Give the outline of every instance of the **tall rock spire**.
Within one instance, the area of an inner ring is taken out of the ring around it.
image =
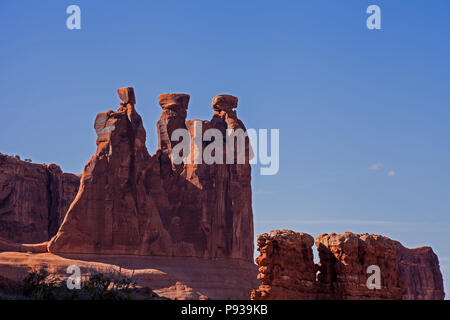
[[[146,136],[141,118],[135,109],[136,100],[132,87],[118,89],[119,96],[122,101],[117,111],[107,111],[98,115],[94,126],[97,133],[97,151],[84,168],[79,191],[55,237],[49,242],[49,252],[56,253],[133,254],[140,255],[183,256],[206,258],[235,258],[251,262],[253,258],[253,220],[251,200],[250,166],[248,162],[243,164],[190,164],[172,165],[170,154],[175,144],[170,139],[174,129],[190,129],[192,121],[186,121],[189,94],[163,94],[158,99],[163,112],[157,125],[159,141],[156,153],[150,157],[145,145]],[[230,96],[218,96],[213,121],[201,121],[205,128],[231,129],[236,127],[245,128],[232,109],[237,106],[237,98]]]

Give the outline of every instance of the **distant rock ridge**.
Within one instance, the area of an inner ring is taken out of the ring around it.
[[[77,192],[80,182],[80,176],[63,172],[58,165],[35,164],[19,160],[14,157],[0,154],[0,237],[8,241],[19,243],[37,243],[47,241],[55,235],[64,218],[67,211]]]
[[[288,230],[274,230],[258,236],[258,250],[260,254],[256,259],[259,269],[258,279],[262,282],[260,287],[252,292],[252,299],[259,300],[301,299],[338,300],[357,299],[355,300],[374,299],[405,300],[439,300],[444,298],[443,279],[440,271],[438,258],[430,247],[424,247],[413,249],[407,249],[398,242],[379,235],[346,233],[342,234],[323,234],[317,237],[315,243],[318,249],[320,261],[317,265],[314,263],[312,247],[315,240],[309,235]],[[380,267],[381,289],[371,289],[367,288],[368,267],[374,265]]]

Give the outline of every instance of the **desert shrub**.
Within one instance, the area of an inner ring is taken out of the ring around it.
[[[61,293],[64,293],[65,289],[62,285],[61,281],[54,279],[49,278],[49,273],[43,266],[42,268],[33,270],[24,278],[22,290],[23,290],[23,295],[30,298],[34,300],[53,300],[57,298]]]
[[[88,280],[82,283],[82,288],[80,293],[87,297],[88,299],[93,300],[128,300],[132,299],[133,294],[136,289],[136,283],[131,279],[126,277],[118,279],[113,279],[108,277],[101,273],[90,276]]]
[[[82,281],[81,285],[81,289],[68,289],[65,280],[54,279],[50,277],[48,272],[44,267],[39,269],[32,271],[23,279],[22,294],[29,299],[36,300],[131,300],[136,292],[136,282],[130,278],[124,277],[119,272],[119,277],[112,278],[101,273],[92,274]]]

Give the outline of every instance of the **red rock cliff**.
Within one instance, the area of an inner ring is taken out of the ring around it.
[[[175,129],[184,128],[192,131],[195,121],[185,121],[190,96],[183,94],[162,94],[159,101],[163,111],[158,124],[159,148],[155,154],[150,156],[145,146],[146,134],[140,117],[135,110],[135,96],[132,88],[122,88],[118,90],[122,102],[118,110],[98,114],[95,124],[97,139],[97,152],[85,166],[79,191],[66,216],[57,234],[49,244],[49,252],[57,253],[135,254],[140,255],[183,256],[214,258],[232,258],[253,261],[253,223],[251,199],[250,168],[247,156],[245,164],[174,164],[171,157],[171,151],[174,145],[169,138]],[[213,101],[214,116],[211,122],[201,121],[203,128],[216,128],[221,131],[231,128],[245,128],[233,109],[237,108],[237,98],[230,96],[218,96]]]
[[[403,299],[408,300],[414,300],[418,299],[429,300],[443,300],[445,295],[443,284],[443,278],[440,270],[438,257],[433,251],[431,247],[423,247],[412,249],[405,248],[398,242],[396,242],[397,248],[397,262],[399,270],[401,282],[404,284],[406,291],[403,296]]]
[[[259,289],[252,292],[252,299],[256,300],[275,299],[285,299],[289,300],[304,299],[316,299],[317,295],[315,267],[314,263],[312,247],[314,243],[314,238],[307,234],[294,232],[289,230],[274,230],[267,234],[262,234],[258,236],[258,250],[261,254],[256,258],[256,262],[259,267],[259,273],[258,278],[261,282]]]
[[[347,232],[343,234],[321,234],[315,241],[319,254],[320,261],[315,270],[312,252],[313,239],[308,235],[287,230],[276,230],[258,236],[258,250],[260,254],[256,261],[259,267],[259,274],[258,278],[261,282],[260,287],[252,292],[252,299],[371,299],[388,299],[392,300],[409,299],[444,299],[442,275],[440,271],[438,258],[429,247],[410,249],[405,248],[398,242],[383,236],[366,234],[360,235]],[[380,267],[381,288],[369,289],[367,283],[368,277],[373,273],[367,273],[368,267],[374,265]],[[317,279],[312,274],[313,270],[318,272]]]
[[[323,234],[316,238],[316,244],[320,257],[318,280],[321,286],[322,291],[331,293],[332,297],[336,299],[393,299],[397,300],[401,299],[406,291],[400,280],[400,274],[396,259],[397,253],[395,242],[385,237],[377,235],[359,235],[348,232],[341,234]],[[381,289],[368,289],[367,284],[368,275],[367,268],[372,265],[381,267]]]
[[[47,241],[56,234],[70,204],[74,199],[78,189],[80,178],[73,174],[65,173],[55,164],[46,165],[29,163],[6,155],[0,155],[0,238],[19,243],[34,243]]]

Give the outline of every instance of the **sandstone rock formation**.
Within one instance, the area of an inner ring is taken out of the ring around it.
[[[408,300],[415,300],[419,299],[424,300],[439,300],[444,299],[445,294],[443,284],[443,278],[440,270],[438,257],[433,251],[431,247],[423,247],[412,249],[405,248],[398,242],[396,242],[397,248],[397,262],[399,270],[401,282],[404,284],[406,291],[403,296],[403,299]]]
[[[134,108],[135,100],[133,89],[128,87],[117,90],[122,102],[117,112],[109,111],[98,115],[95,124],[97,135],[97,152],[85,166],[79,191],[66,216],[57,234],[49,243],[49,251],[55,253],[127,254],[161,256],[178,256],[212,258],[232,258],[253,261],[253,221],[252,212],[249,155],[244,164],[175,164],[172,160],[171,150],[175,145],[170,138],[175,129],[187,129],[191,132],[198,121],[186,121],[189,96],[184,94],[162,94],[159,101],[163,111],[158,124],[159,149],[151,157],[145,146],[146,134],[140,117]],[[233,128],[245,128],[233,109],[237,108],[237,98],[223,95],[213,99],[214,116],[211,121],[200,121],[202,128],[216,128],[222,131]],[[208,144],[203,142],[202,148]]]
[[[429,247],[410,249],[405,248],[398,242],[383,236],[366,234],[360,235],[347,232],[343,234],[323,234],[316,238],[316,243],[320,261],[315,268],[312,253],[313,239],[308,235],[287,230],[276,230],[258,236],[258,250],[260,254],[256,261],[259,267],[259,274],[258,278],[261,282],[260,287],[252,292],[252,299],[336,299],[340,300],[349,299],[388,299],[392,300],[409,299],[443,299],[444,295],[442,278],[437,257]],[[371,273],[367,273],[368,267],[374,265],[380,267],[381,275],[381,288],[375,289],[369,289],[366,282]],[[317,279],[312,275],[313,271],[317,271]]]
[[[313,253],[314,239],[309,235],[288,230],[277,230],[258,236],[258,278],[253,259],[253,224],[250,159],[253,155],[248,138],[244,136],[242,150],[236,139],[228,140],[230,130],[246,130],[236,113],[238,98],[228,95],[217,95],[212,102],[213,115],[211,121],[186,120],[189,98],[187,94],[164,94],[159,97],[162,114],[158,124],[158,150],[151,156],[145,147],[146,135],[141,118],[135,109],[136,99],[132,87],[118,89],[121,102],[118,110],[98,114],[94,125],[97,135],[97,151],[85,166],[81,177],[64,173],[55,165],[37,165],[0,155],[0,287],[9,285],[37,266],[46,265],[54,275],[67,278],[67,266],[76,264],[84,270],[100,271],[120,267],[126,273],[135,273],[139,285],[152,288],[159,296],[175,299],[248,299],[273,299],[444,299],[443,285],[437,257],[429,247],[407,249],[398,242],[379,235],[345,233],[320,235],[315,241],[321,261],[315,265]],[[198,132],[213,129],[221,135],[192,144],[183,156],[186,162],[178,162],[175,150],[186,141],[171,138],[178,128],[186,131],[189,142],[198,142]],[[381,271],[381,288],[373,290],[367,287],[367,267],[377,265]],[[216,149],[210,154],[223,161],[212,164],[196,159],[217,144],[223,147],[223,154]],[[261,283],[258,289],[257,278]]]
[[[56,234],[70,204],[75,197],[79,186],[79,177],[73,174],[65,173],[55,164],[46,165],[29,163],[6,155],[0,155],[0,238],[13,242],[24,243],[35,243],[47,241]]]
[[[377,235],[359,235],[348,232],[341,234],[323,234],[316,238],[316,244],[320,257],[318,280],[325,292],[329,292],[335,299],[390,299],[398,300],[402,298],[405,292],[404,287],[401,283],[399,270],[396,259],[397,253],[395,242],[385,237]],[[372,265],[381,267],[381,289],[369,290],[366,283],[368,278],[367,268]]]
[[[252,299],[257,300],[271,299],[273,297],[284,300],[302,300],[317,299],[317,293],[315,267],[312,248],[314,242],[314,238],[307,234],[294,232],[289,230],[274,230],[267,234],[261,234],[258,238],[258,250],[261,254],[256,258],[256,262],[259,267],[259,273],[258,278],[261,282],[259,289],[252,292]]]

